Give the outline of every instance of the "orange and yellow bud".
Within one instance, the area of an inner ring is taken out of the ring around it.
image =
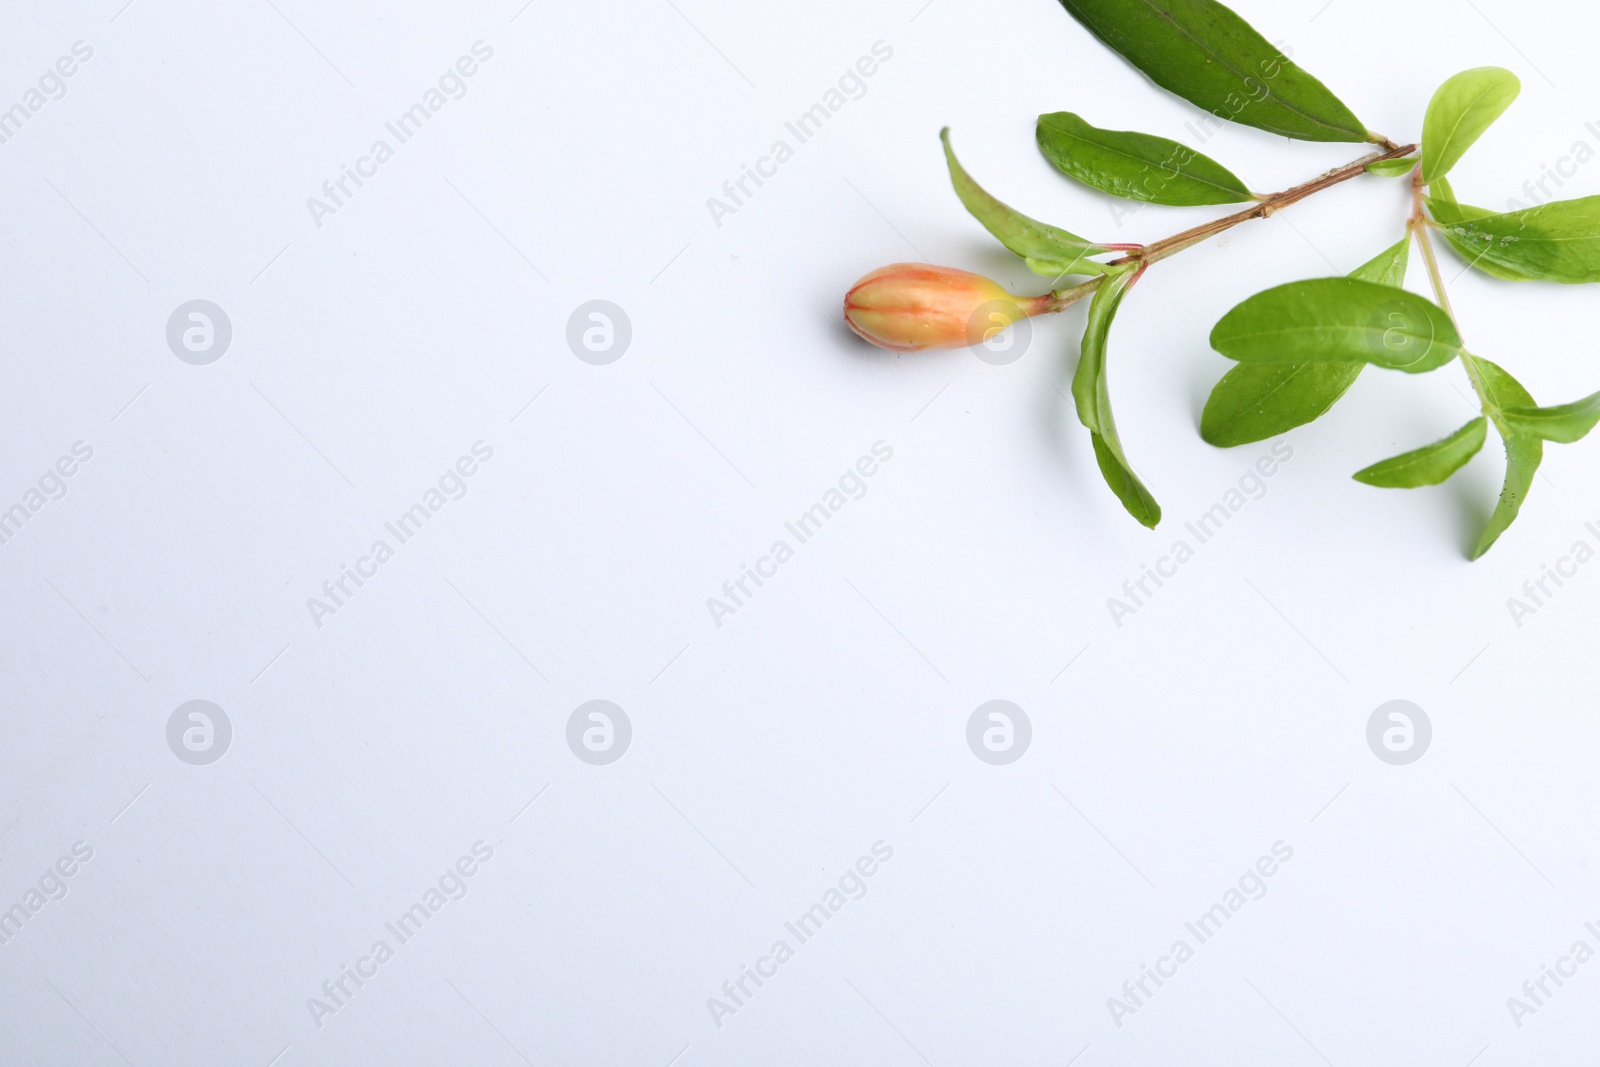
[[[969,347],[984,343],[1020,319],[1059,309],[1054,295],[1036,297],[1017,297],[989,278],[954,268],[904,263],[881,268],[861,278],[845,297],[844,318],[855,333],[878,347],[901,352]]]

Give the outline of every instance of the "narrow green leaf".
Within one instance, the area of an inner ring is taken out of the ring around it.
[[[1041,150],[1052,163],[1066,175],[1109,194],[1133,200],[1172,206],[1212,205],[1244,202],[1256,199],[1242,181],[1220,164],[1176,141],[1137,132],[1104,130],[1094,127],[1074,113],[1062,112],[1039,115],[1036,134]]]
[[[1109,330],[1117,310],[1136,276],[1137,269],[1114,268],[1095,292],[1091,303],[1081,349],[1081,357],[1074,375],[1072,390],[1077,412],[1084,426],[1097,432],[1112,424],[1106,378],[1106,362]]]
[[[1216,447],[1233,447],[1270,438],[1320,418],[1346,393],[1364,368],[1363,362],[1284,363],[1241,363],[1228,371],[1213,389],[1201,418],[1201,438]],[[1349,277],[1396,287],[1403,285],[1411,240],[1405,238],[1351,273]]]
[[[1450,78],[1437,90],[1428,107],[1424,123],[1421,176],[1424,182],[1431,182],[1445,176],[1466,152],[1515,100],[1520,92],[1520,80],[1512,72],[1496,67],[1482,67],[1462,72]]]
[[[1098,433],[1091,433],[1092,447],[1102,476],[1129,513],[1142,525],[1149,529],[1157,529],[1162,517],[1160,505],[1135,474],[1123,454],[1120,444]]]
[[[1082,352],[1072,389],[1080,421],[1090,430],[1096,459],[1105,480],[1130,514],[1144,526],[1154,529],[1162,518],[1160,506],[1132,469],[1125,456],[1111,411],[1107,371],[1107,348],[1110,326],[1125,295],[1139,275],[1139,270],[1121,270],[1111,274],[1096,292],[1091,304],[1082,345]]]
[[[1359,482],[1381,488],[1414,488],[1440,484],[1447,480],[1481,450],[1487,437],[1488,419],[1480,416],[1449,437],[1420,449],[1409,452],[1368,467],[1352,476]]]
[[[1502,415],[1507,425],[1515,431],[1532,435],[1541,439],[1558,443],[1574,443],[1584,438],[1600,421],[1600,392],[1570,404],[1544,408],[1514,406],[1503,409]]]
[[[1215,0],[1061,0],[1066,10],[1106,45],[1116,51],[1157,84],[1218,117],[1301,140],[1336,142],[1360,142],[1374,139],[1355,115],[1318,80],[1293,63],[1235,12]]]
[[[1501,215],[1463,206],[1435,195],[1427,201],[1436,221],[1443,225],[1449,242],[1472,264],[1493,275],[1514,280],[1539,280],[1567,284],[1600,283],[1600,196],[1558,201]]]
[[[1382,160],[1367,165],[1366,172],[1377,176],[1392,177],[1408,176],[1417,166],[1419,162],[1418,157],[1413,156],[1402,158]]]
[[[954,188],[965,207],[1006,248],[1024,259],[1028,267],[1036,273],[1052,277],[1074,274],[1091,275],[1104,273],[1104,268],[1087,257],[1109,250],[1104,246],[1090,242],[1069,232],[1033,219],[1016,211],[992,196],[976,183],[960,164],[950,145],[949,130],[945,127],[940,134]]]
[[[1222,354],[1237,361],[1257,363],[1361,362],[1414,373],[1434,370],[1461,354],[1461,341],[1453,323],[1442,309],[1424,298],[1401,289],[1354,278],[1326,278],[1289,283],[1253,296],[1227,313],[1212,331],[1211,345]]]
[[[1500,417],[1496,423],[1506,449],[1507,465],[1504,485],[1496,509],[1472,553],[1471,559],[1481,558],[1517,518],[1543,457],[1543,443],[1538,437],[1508,429]],[[1500,367],[1483,358],[1468,356],[1496,415],[1510,408],[1531,408],[1537,406],[1525,388]]]

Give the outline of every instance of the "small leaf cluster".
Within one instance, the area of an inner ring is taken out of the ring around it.
[[[1410,180],[1414,210],[1399,241],[1345,277],[1293,281],[1250,297],[1224,315],[1209,335],[1212,348],[1237,364],[1218,381],[1201,413],[1201,437],[1218,448],[1261,441],[1319,418],[1334,406],[1367,367],[1418,375],[1459,362],[1476,392],[1481,413],[1445,439],[1357,471],[1356,481],[1386,489],[1440,485],[1483,449],[1492,426],[1506,448],[1506,476],[1498,505],[1472,551],[1476,559],[1513,523],[1533,482],[1547,442],[1576,443],[1600,421],[1600,394],[1561,406],[1541,407],[1505,369],[1468,350],[1451,308],[1434,246],[1435,233],[1471,268],[1499,280],[1569,284],[1600,283],[1600,195],[1500,214],[1460,203],[1448,180],[1453,167],[1516,99],[1521,85],[1512,72],[1486,66],[1454,75],[1440,87],[1426,110],[1419,151],[1372,132],[1323,83],[1299,67],[1232,10],[1214,0],[1060,0],[1068,14],[1157,85],[1221,118],[1298,140],[1375,144],[1378,152],[1294,189],[1268,196],[1254,192],[1222,164],[1173,140],[1142,133],[1100,129],[1073,111],[1040,114],[1035,132],[1041,152],[1064,176],[1116,197],[1167,206],[1251,205],[1238,213],[1150,245],[1101,244],[1022,214],[986,192],[958,162],[946,130],[941,134],[952,182],[963,205],[999,242],[1057,285],[1071,277],[1085,279],[1055,291],[1061,305],[1092,295],[1071,394],[1107,484],[1136,521],[1154,529],[1162,509],[1129,461],[1113,418],[1108,380],[1108,341],[1115,316],[1148,267],[1234,225],[1266,216],[1336,183],[1365,174]],[[1413,243],[1427,267],[1433,300],[1404,288]]]

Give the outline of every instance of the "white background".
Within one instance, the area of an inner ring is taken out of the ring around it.
[[[5,1064],[1063,1064],[1592,1063],[1600,965],[1592,962],[1518,1029],[1505,1003],[1600,920],[1593,645],[1600,567],[1586,568],[1518,628],[1506,604],[1600,520],[1600,450],[1554,446],[1522,519],[1483,562],[1464,561],[1499,488],[1497,445],[1446,488],[1387,494],[1350,481],[1352,470],[1444,435],[1471,416],[1458,367],[1419,377],[1369,372],[1327,419],[1288,436],[1295,458],[1137,614],[1116,627],[1106,605],[1270,448],[1217,451],[1197,438],[1199,408],[1227,364],[1204,340],[1225,310],[1271,283],[1348,271],[1401,236],[1404,182],[1361,179],[1162,264],[1133,292],[1113,333],[1111,374],[1125,444],[1169,515],[1154,535],[1132,523],[1100,481],[1066,396],[1083,310],[1038,323],[1024,359],[996,368],[965,352],[890,356],[853,339],[839,319],[843,292],[876,265],[922,259],[983,271],[1019,290],[1039,283],[967,218],[947,186],[936,133],[945,123],[975,176],[1018,208],[1101,240],[1153,240],[1219,213],[1149,207],[1116,225],[1111,200],[1056,175],[1033,145],[1034,116],[1056,109],[1193,143],[1194,108],[1152,87],[1048,0],[739,4],[694,0],[425,4],[107,0],[88,5],[7,5],[0,107],[11,106],[78,40],[94,55],[0,152],[5,350],[0,383],[0,508],[16,503],[80,439],[94,456],[1,550],[0,910],[16,905],[76,840],[94,854],[0,951]],[[1432,87],[1463,67],[1503,64],[1523,77],[1522,100],[1457,169],[1461,197],[1496,209],[1581,140],[1600,150],[1595,13],[1579,4],[1241,0],[1240,10],[1382,132],[1415,139]],[[1554,404],[1600,388],[1592,291],[1471,277],[1452,284],[1467,341]],[[1279,840],[1295,855],[1208,945],[1119,1029],[1106,1005]],[[894,458],[738,612],[715,626],[706,605],[879,440]],[[318,627],[306,605],[479,440],[494,456],[356,595]],[[494,857],[336,1013],[315,1023],[308,1003],[480,839]],[[494,56],[320,228],[306,205],[480,39]],[[735,1014],[715,1022],[707,1005],[880,840],[894,857]],[[1229,127],[1204,148],[1259,190],[1282,189],[1362,154]],[[1387,766],[1366,745],[1367,718],[1392,698],[1425,708],[1435,737],[1419,763]],[[1033,744],[1009,767],[981,763],[964,740],[973,709],[1001,697],[1027,711]],[[625,708],[634,737],[620,762],[589,766],[566,745],[568,715],[596,697]],[[196,297],[226,309],[234,340],[217,363],[181,363],[164,339],[169,314]],[[565,343],[568,316],[592,298],[625,308],[633,342],[615,364],[582,363]],[[167,748],[168,716],[194,698],[225,709],[234,737],[219,762],[192,767]],[[894,54],[806,145],[784,130],[880,40]],[[781,137],[796,154],[719,227],[706,204]],[[1600,164],[1588,163],[1560,195],[1600,192]]]

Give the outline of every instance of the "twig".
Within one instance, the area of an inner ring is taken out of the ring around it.
[[[1142,269],[1248,221],[1266,218],[1317,193],[1361,175],[1371,163],[1408,156],[1417,150],[1418,145],[1393,146],[1332,170],[1319,177],[1292,188],[1263,198],[1254,206],[1139,248],[1122,257],[1109,261],[1106,266],[1121,266],[1138,262]],[[1097,290],[1106,276],[1101,275],[1076,286],[1056,291],[1051,311],[1060,311]]]

